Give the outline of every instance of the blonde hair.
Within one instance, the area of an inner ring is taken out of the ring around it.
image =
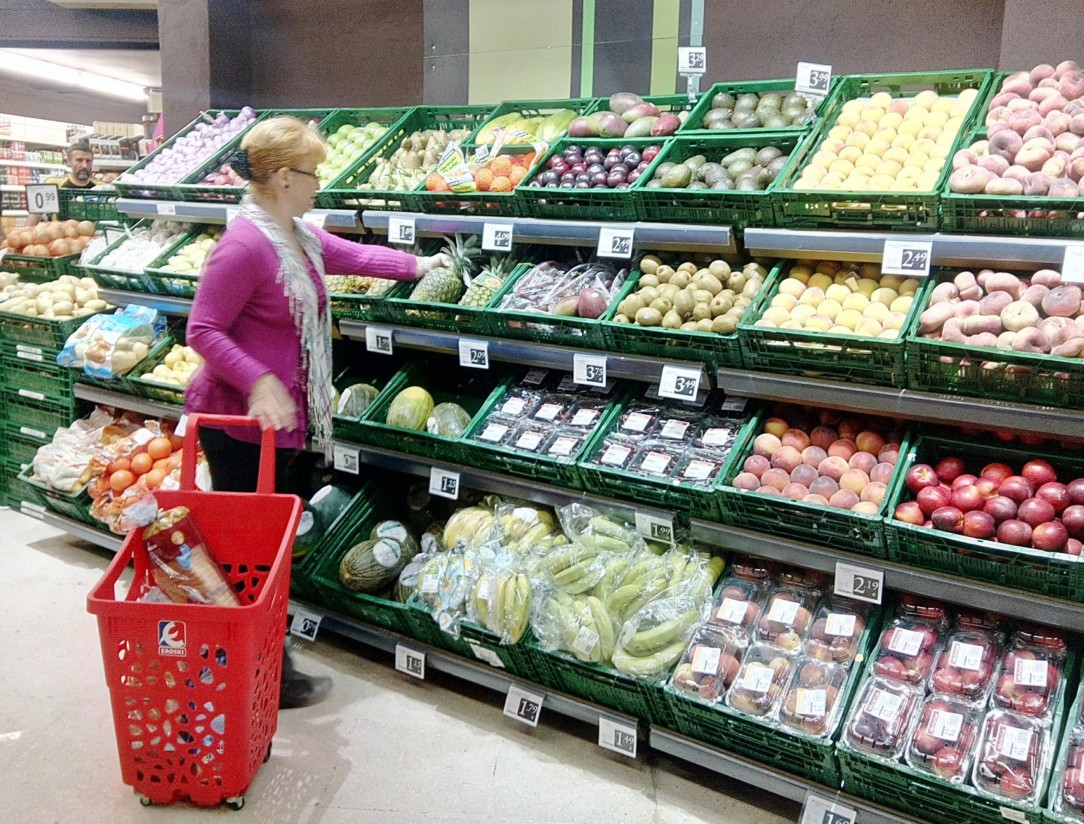
[[[327,152],[323,139],[315,129],[298,118],[290,116],[282,116],[268,119],[255,125],[242,140],[241,147],[246,154],[251,183],[257,185],[266,184],[280,168],[294,168],[308,161],[323,162]]]

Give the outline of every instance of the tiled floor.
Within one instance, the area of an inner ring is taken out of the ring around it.
[[[502,697],[437,672],[421,683],[394,672],[390,656],[327,636],[297,654],[301,668],[334,677],[331,698],[317,707],[281,713],[271,760],[260,769],[239,813],[223,807],[207,810],[185,805],[144,809],[121,781],[95,621],[85,610],[85,597],[112,556],[25,516],[3,509],[0,592],[0,823],[113,824],[160,822],[180,824],[221,816],[233,824],[356,824],[381,823],[594,824],[697,824],[701,822],[772,824],[797,820],[798,806],[688,764],[658,755],[633,763],[597,748],[594,729],[550,713],[535,731],[502,717]]]

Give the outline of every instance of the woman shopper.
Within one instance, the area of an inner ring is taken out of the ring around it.
[[[316,448],[330,455],[332,432],[332,390],[331,321],[323,278],[326,272],[410,280],[447,261],[444,254],[422,259],[398,250],[355,244],[307,224],[299,217],[313,207],[319,183],[314,170],[327,154],[324,142],[314,129],[294,117],[276,117],[255,125],[245,137],[231,165],[249,182],[249,193],[204,266],[187,325],[187,341],[205,360],[185,392],[185,412],[255,416],[263,429],[276,429],[276,489],[283,489],[288,463],[304,446],[309,433]],[[200,435],[214,488],[221,491],[253,491],[258,473],[259,434],[251,429],[201,427]],[[288,650],[284,658],[280,708],[307,706],[322,700],[330,689],[330,679],[310,677],[294,671]]]

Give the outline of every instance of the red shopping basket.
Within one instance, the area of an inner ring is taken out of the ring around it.
[[[102,578],[88,596],[88,611],[97,617],[105,674],[109,689],[123,781],[140,794],[143,804],[176,802],[185,799],[204,806],[226,802],[239,809],[252,779],[268,756],[277,721],[284,634],[286,627],[292,547],[302,507],[295,495],[274,494],[274,431],[264,431],[256,493],[204,492],[194,487],[196,444],[199,425],[256,425],[255,419],[193,414],[188,420],[179,490],[155,493],[161,507],[187,506],[214,556],[242,603],[239,607],[137,602],[154,584],[141,530],[130,532]],[[134,561],[134,581],[126,594],[118,598],[115,589],[122,574]]]

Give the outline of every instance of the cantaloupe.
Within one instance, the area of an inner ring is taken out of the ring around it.
[[[432,396],[423,388],[416,386],[410,386],[398,393],[389,406],[385,421],[389,426],[425,432],[428,420],[434,409],[434,402]]]

